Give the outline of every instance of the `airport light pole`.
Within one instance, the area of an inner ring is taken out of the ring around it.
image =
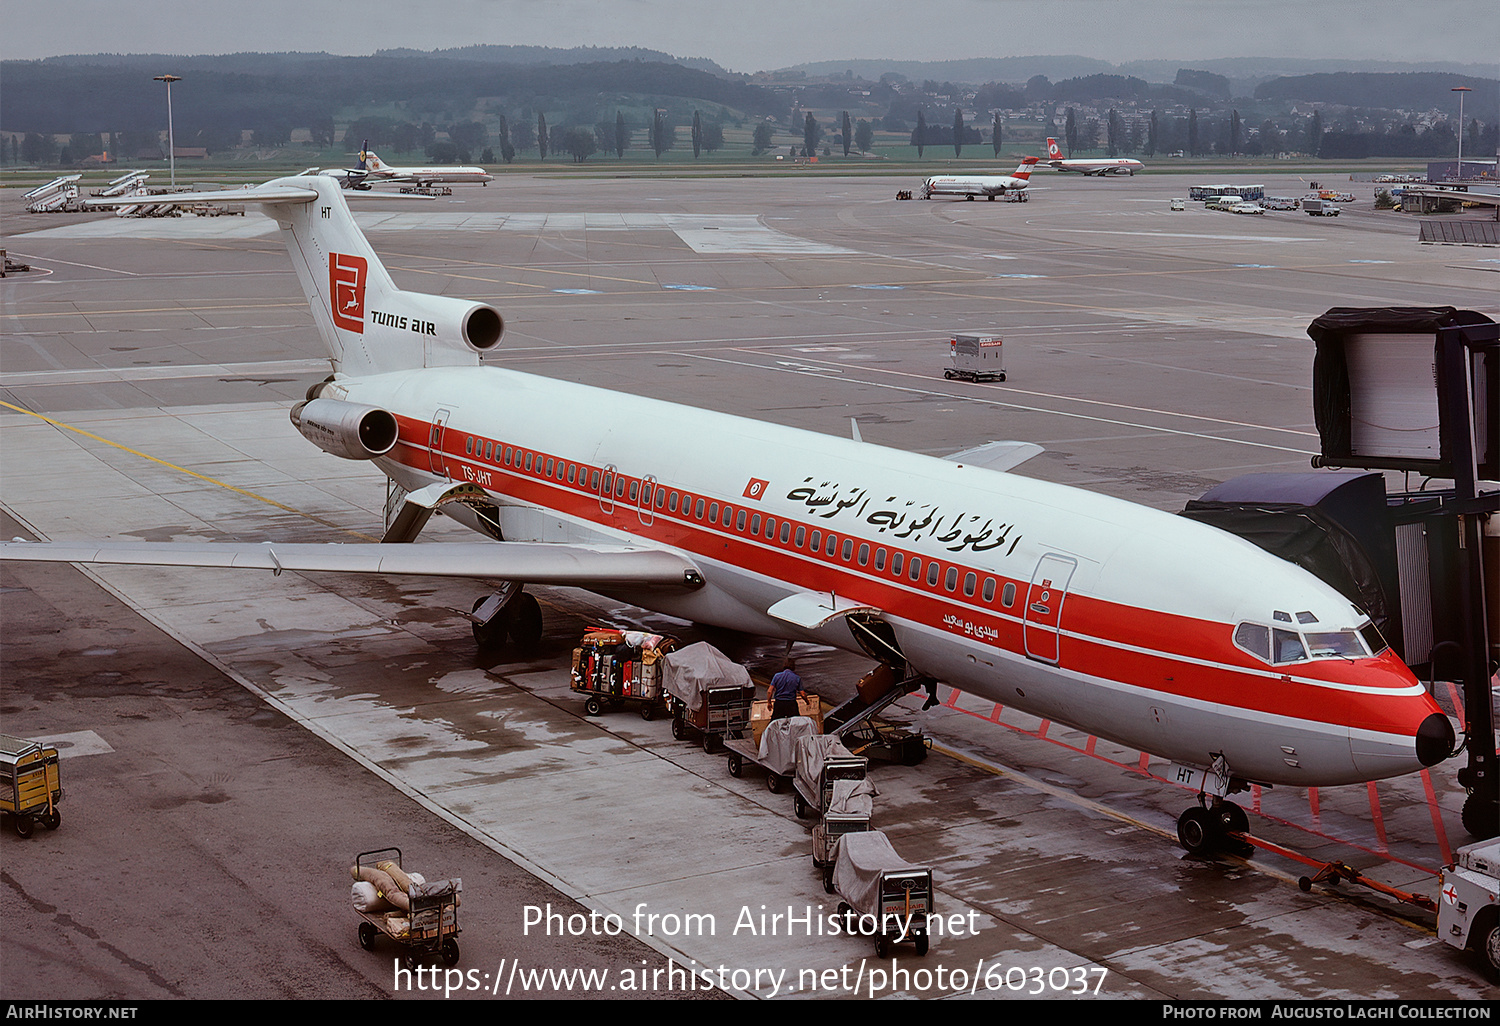
[[[1472,91],[1471,87],[1453,87],[1449,90],[1459,94],[1459,122],[1457,135],[1458,139],[1458,156],[1456,180],[1463,180],[1462,157],[1462,149],[1464,129],[1463,108],[1465,92]]]
[[[175,190],[175,143],[174,139],[171,101],[170,96],[172,83],[182,79],[178,76],[170,75],[156,76],[153,80],[165,82],[167,87],[167,102],[169,126],[169,160],[171,187]]]

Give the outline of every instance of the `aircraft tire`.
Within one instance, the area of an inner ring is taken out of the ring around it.
[[[532,594],[523,592],[511,602],[509,633],[516,645],[523,651],[533,651],[539,646],[543,633],[543,620],[539,604]]]
[[[1215,848],[1216,832],[1213,816],[1204,808],[1195,806],[1185,811],[1179,819],[1177,829],[1179,842],[1188,853],[1193,855],[1208,854]]]
[[[1248,816],[1240,806],[1233,802],[1225,801],[1218,806],[1215,811],[1217,815],[1217,826],[1222,832],[1247,833],[1249,829]]]

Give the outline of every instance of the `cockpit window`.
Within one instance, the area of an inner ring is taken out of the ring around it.
[[[1242,622],[1236,627],[1233,639],[1236,646],[1246,652],[1274,665],[1304,661],[1336,658],[1357,659],[1377,654],[1387,646],[1374,626],[1368,622],[1357,630],[1321,631],[1302,632],[1284,627],[1272,627],[1251,622]]]
[[[1312,658],[1320,658],[1329,656],[1347,658],[1363,658],[1366,654],[1357,633],[1350,630],[1334,632],[1309,632],[1306,636],[1307,646]]]
[[[1368,622],[1360,628],[1359,632],[1371,654],[1378,655],[1389,647],[1379,630],[1373,622]]]
[[[1265,661],[1270,661],[1270,629],[1262,625],[1250,623],[1240,623],[1236,629],[1234,640],[1239,647]]]
[[[1307,658],[1301,637],[1298,633],[1292,631],[1280,629],[1273,629],[1273,662],[1280,663],[1299,661]]]

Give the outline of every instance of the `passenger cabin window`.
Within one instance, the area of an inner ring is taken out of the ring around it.
[[[1001,602],[1004,607],[1008,608],[1014,604],[1016,596],[1017,590],[1016,586],[1014,582],[1007,582],[1004,586],[1002,590]]]
[[[898,576],[902,573],[904,554],[898,551],[892,554],[891,569],[893,576]]]
[[[986,578],[983,588],[982,596],[984,603],[991,603],[995,597],[996,583],[994,578]]]

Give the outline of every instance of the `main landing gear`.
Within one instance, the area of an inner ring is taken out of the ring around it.
[[[523,591],[520,584],[511,582],[499,592],[476,599],[470,616],[474,639],[481,652],[492,652],[503,646],[508,638],[520,652],[529,653],[539,647],[543,632],[543,621],[539,604],[534,596]]]

